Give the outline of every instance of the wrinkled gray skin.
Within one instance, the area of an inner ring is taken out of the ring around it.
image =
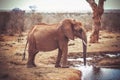
[[[65,19],[62,23],[58,24],[49,25],[45,24],[47,25],[35,25],[30,31],[28,35],[26,46],[28,42],[29,46],[28,44],[28,51],[29,55],[28,58],[27,67],[34,67],[36,66],[34,62],[35,56],[39,51],[50,51],[58,48],[58,55],[56,61],[55,67],[61,67],[65,68],[70,66],[67,65],[67,59],[68,47],[68,43],[69,39],[74,40],[75,36],[81,39],[82,39],[83,43],[84,65],[86,65],[86,54],[87,42],[86,33],[81,23],[74,20],[69,19]],[[63,59],[62,64],[60,64],[61,60],[62,57]],[[25,52],[23,58],[24,59],[25,57]]]

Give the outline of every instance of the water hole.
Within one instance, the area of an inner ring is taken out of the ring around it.
[[[109,66],[110,67],[103,67],[97,66],[99,67],[89,64],[91,65],[87,64],[85,67],[83,64],[83,58],[78,58],[74,59],[71,58],[67,60],[73,64],[72,66],[71,64],[71,68],[77,69],[81,71],[82,73],[82,80],[120,80],[120,66],[119,68],[115,68],[114,66],[114,68]],[[106,56],[111,57],[115,57],[113,58],[118,57],[120,56],[119,54],[118,54],[106,54]],[[91,59],[92,61],[92,57],[88,57],[87,59],[88,63]],[[98,57],[103,58],[102,56],[98,56]]]

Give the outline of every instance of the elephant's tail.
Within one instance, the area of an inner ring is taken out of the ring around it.
[[[26,48],[28,43],[28,40],[27,40],[24,51],[22,61],[25,60],[26,53],[24,52],[26,52]]]

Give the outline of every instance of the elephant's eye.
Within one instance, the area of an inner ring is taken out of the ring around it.
[[[82,30],[82,29],[80,29],[79,31],[81,34]]]

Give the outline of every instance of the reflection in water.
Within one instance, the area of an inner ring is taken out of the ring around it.
[[[98,80],[99,77],[101,77],[103,76],[99,74],[101,74],[101,69],[96,67],[92,67],[92,71],[91,72],[92,76],[90,76],[94,79],[91,80]]]
[[[82,71],[82,80],[120,80],[120,69],[104,68],[98,68],[90,66],[86,66],[76,65],[78,66],[73,67]]]

